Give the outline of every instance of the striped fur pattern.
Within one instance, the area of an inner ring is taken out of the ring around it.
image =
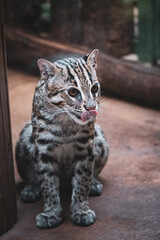
[[[95,117],[93,116],[85,121],[80,120],[82,112],[94,109],[98,112],[99,106],[100,86],[96,74],[97,58],[98,50],[95,50],[86,56],[81,58],[68,58],[51,63],[46,60],[42,59],[38,61],[41,77],[36,87],[33,102],[32,120],[22,129],[16,148],[16,158],[18,170],[21,177],[25,181],[25,186],[21,193],[22,200],[25,202],[32,202],[38,199],[42,193],[44,201],[44,211],[36,216],[36,225],[40,228],[50,228],[55,227],[62,221],[61,216],[62,209],[60,201],[59,190],[60,179],[68,178],[72,180],[72,188],[71,217],[75,225],[87,226],[94,223],[96,217],[94,211],[89,208],[88,195],[100,195],[102,191],[103,185],[97,178],[107,160],[109,151],[103,132],[100,126],[95,123]]]

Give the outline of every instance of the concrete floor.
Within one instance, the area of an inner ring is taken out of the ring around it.
[[[43,204],[42,199],[35,203],[31,204],[26,204],[20,201],[20,192],[21,184],[19,184],[20,180],[15,166],[15,175],[17,186],[17,198],[18,216],[17,223],[5,234],[0,238],[3,240],[30,240],[32,239],[39,240],[43,239],[52,240],[58,239],[63,240],[126,240],[160,240],[160,112],[158,111],[108,97],[102,97],[102,103],[101,110],[98,116],[98,121],[104,129],[110,146],[110,156],[106,166],[101,174],[101,178],[104,184],[104,189],[103,194],[99,197],[92,197],[89,199],[91,208],[95,210],[98,219],[94,225],[87,227],[82,227],[74,226],[71,221],[69,215],[70,193],[67,189],[63,190],[62,195],[62,203],[64,211],[64,222],[55,229],[43,230],[36,228],[35,221],[36,214],[42,211]],[[31,113],[32,99],[35,86],[38,78],[9,70],[8,74],[10,99],[11,117],[13,141],[13,149],[17,140],[19,132],[24,124],[30,119]]]

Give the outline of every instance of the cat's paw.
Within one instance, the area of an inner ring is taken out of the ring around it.
[[[73,221],[73,222],[75,225],[84,226],[88,226],[94,223],[96,219],[96,216],[94,211],[89,209],[86,211],[79,209],[81,210],[76,211],[78,212],[73,213],[71,217]]]
[[[36,226],[43,229],[46,228],[52,228],[56,227],[62,222],[62,218],[59,217],[54,215],[55,214],[48,213],[50,214],[44,213],[39,213],[36,217]]]
[[[89,193],[89,196],[97,196],[101,195],[103,189],[103,185],[100,181],[95,178],[93,178],[91,182]]]
[[[34,202],[39,199],[41,195],[41,191],[39,186],[29,185],[25,187],[24,188],[21,193],[21,198],[24,202],[29,203]]]

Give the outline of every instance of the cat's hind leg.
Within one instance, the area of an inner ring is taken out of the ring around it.
[[[101,195],[103,189],[103,185],[98,178],[99,173],[101,172],[103,168],[107,161],[109,153],[109,148],[104,135],[103,131],[100,126],[96,124],[95,127],[94,147],[94,169],[92,179],[91,181],[89,195],[92,196],[97,196]]]
[[[32,127],[31,123],[27,123],[21,132],[20,135],[19,139],[16,145],[16,151],[15,151],[17,166],[19,174],[24,182],[25,186],[21,192],[21,199],[25,202],[33,202],[39,199],[41,194],[41,192],[37,176],[34,165],[34,142],[32,136]]]

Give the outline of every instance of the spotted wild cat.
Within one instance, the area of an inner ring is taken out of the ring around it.
[[[72,188],[71,217],[75,225],[87,226],[94,223],[96,217],[94,211],[89,208],[88,195],[100,195],[102,191],[103,185],[97,178],[107,160],[109,151],[102,129],[95,122],[99,107],[100,86],[96,74],[97,60],[98,50],[96,49],[89,54],[80,58],[66,58],[52,63],[41,58],[38,62],[41,78],[36,87],[33,102],[32,120],[27,123],[21,132],[16,147],[16,158],[18,170],[21,177],[25,181],[25,186],[21,193],[21,197],[24,202],[32,202],[38,199],[42,193],[44,201],[44,212],[38,214],[36,218],[36,225],[40,228],[49,228],[56,227],[61,221],[61,206],[59,192],[59,182],[62,177],[72,179]]]

